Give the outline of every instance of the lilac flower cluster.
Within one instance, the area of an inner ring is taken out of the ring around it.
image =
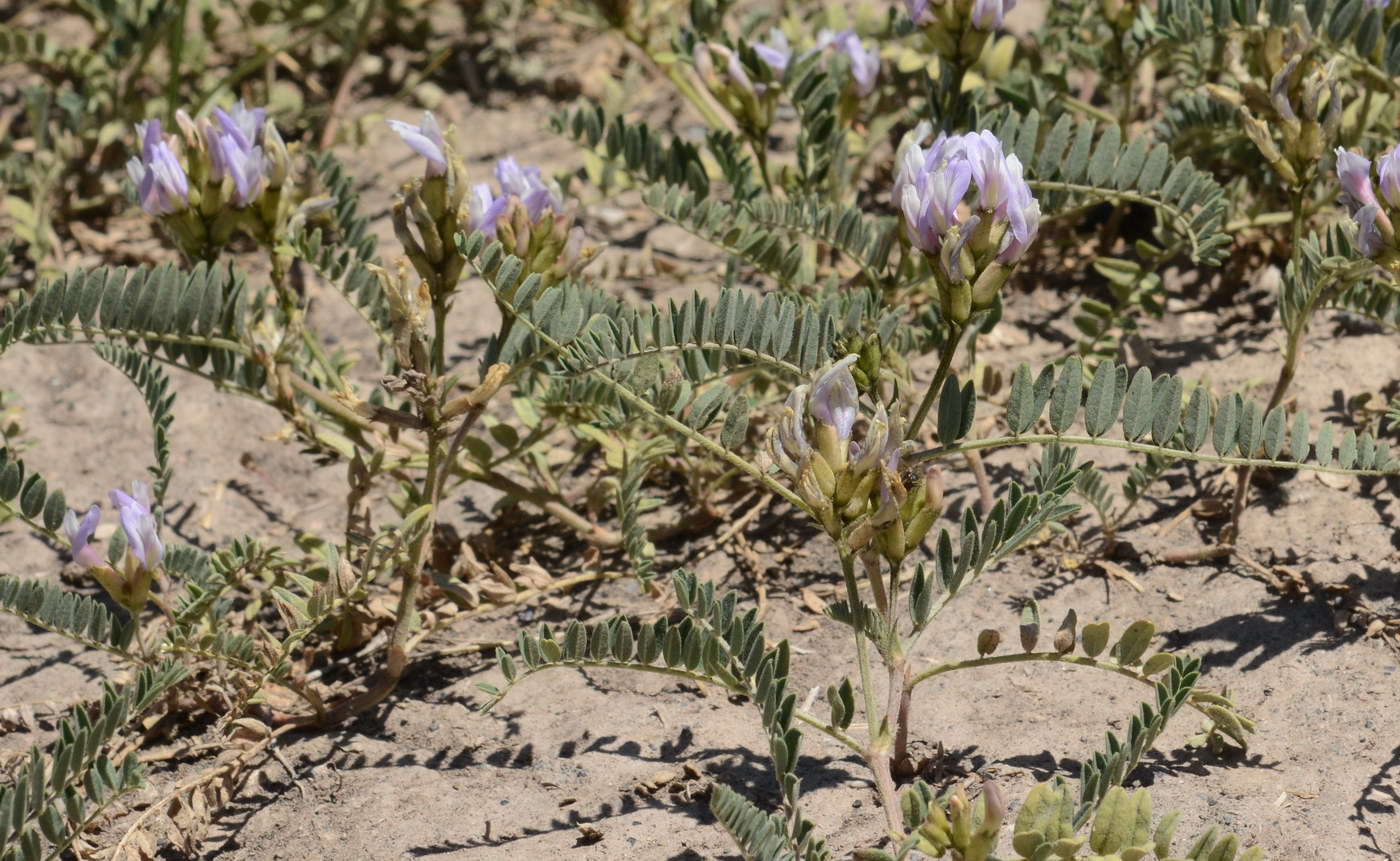
[[[185,134],[186,153],[202,148],[208,155],[208,181],[218,185],[231,178],[232,189],[229,199],[236,208],[242,209],[256,202],[267,188],[280,186],[279,166],[268,154],[269,147],[285,157],[285,147],[273,126],[265,122],[265,110],[261,108],[248,109],[240,100],[228,110],[215,109],[214,123],[202,118],[197,125],[182,111],[176,115]],[[171,138],[164,134],[159,119],[153,119],[135,126],[142,152],[128,161],[127,171],[138,192],[139,202],[145,212],[154,217],[168,216],[187,209],[190,203],[190,179],[186,168],[171,146]]]
[[[126,538],[128,551],[140,570],[150,571],[159,567],[164,557],[164,547],[158,535],[156,522],[151,510],[150,488],[141,481],[133,481],[131,494],[117,488],[109,491],[109,498],[118,511],[119,521]],[[63,528],[70,542],[73,559],[88,568],[104,568],[106,564],[90,542],[100,522],[101,514],[99,506],[93,504],[80,520],[76,512],[70,510],[65,517]]]
[[[882,467],[890,473],[897,473],[903,448],[901,426],[897,418],[892,424],[884,405],[878,404],[863,442],[854,442],[854,430],[858,414],[858,390],[851,368],[859,359],[858,355],[851,354],[827,366],[810,387],[798,386],[789,396],[777,426],[771,453],[782,470],[795,479],[808,468],[813,457],[821,457],[826,467],[834,473],[849,468],[859,473],[865,473]],[[812,419],[817,443],[815,449],[808,441],[804,427],[807,416]]]
[[[896,564],[907,556],[925,536],[942,509],[943,491],[941,476],[936,468],[927,471],[911,491],[899,474],[901,457],[912,443],[905,441],[901,410],[896,405],[892,412],[879,402],[867,423],[863,440],[855,441],[855,427],[859,412],[859,391],[852,368],[861,360],[853,353],[827,366],[810,386],[799,386],[789,396],[776,425],[768,434],[768,452],[774,463],[790,479],[794,490],[824,529],[854,552],[877,553]]]
[[[926,151],[915,143],[903,151],[893,191],[894,202],[901,208],[911,244],[929,254],[939,254],[954,227],[959,227],[956,240],[959,246],[944,254],[945,264],[954,264],[984,218],[992,218],[993,228],[1002,228],[994,259],[1001,264],[1014,263],[1038,234],[1040,209],[1023,177],[1022,167],[1016,154],[1004,154],[1001,143],[990,130],[953,137],[939,136]],[[974,213],[964,220],[959,209],[972,186],[978,194]],[[949,278],[962,277],[949,268]]]
[[[189,182],[185,171],[170,145],[170,139],[164,134],[159,118],[136,124],[136,132],[141,144],[141,155],[132,157],[127,164],[128,175],[137,189],[140,205],[147,214],[156,217],[171,215],[187,208],[189,203]]]
[[[489,183],[480,183],[473,186],[469,206],[469,230],[481,229],[487,236],[494,236],[499,218],[506,212],[512,200],[519,200],[531,222],[538,222],[548,210],[558,215],[564,211],[564,204],[557,184],[545,182],[538,166],[521,167],[511,155],[497,161],[494,174],[501,193],[493,195]]]
[[[231,177],[233,182],[232,202],[239,208],[248,206],[260,197],[265,187],[265,176],[268,165],[264,150],[260,143],[263,135],[265,112],[263,108],[249,109],[239,100],[227,112],[220,108],[214,111],[215,123],[205,123],[202,127],[210,159],[210,180],[221,184],[226,176]]]
[[[1342,201],[1347,207],[1356,227],[1356,245],[1365,257],[1376,258],[1395,242],[1395,231],[1390,217],[1380,204],[1382,199],[1390,209],[1400,208],[1400,146],[1377,158],[1376,169],[1379,182],[1381,198],[1377,197],[1371,181],[1371,161],[1362,156],[1339,147],[1336,151],[1336,169],[1342,189]]]
[[[532,223],[539,221],[547,210],[560,215],[564,210],[564,203],[558,185],[545,180],[538,166],[521,167],[512,155],[497,161],[494,173],[500,192],[494,194],[489,183],[479,183],[472,186],[467,202],[469,230],[481,230],[488,236],[495,236],[499,219],[506,213],[512,200],[520,201]],[[446,175],[449,148],[437,122],[431,113],[425,112],[418,126],[395,120],[387,121],[412,150],[427,160],[426,176],[430,178]]]

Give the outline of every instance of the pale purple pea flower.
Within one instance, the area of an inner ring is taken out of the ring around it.
[[[957,210],[967,192],[971,179],[971,166],[962,153],[961,143],[949,147],[947,138],[939,137],[926,152],[915,143],[904,152],[894,187],[894,201],[902,211],[911,242],[925,252],[935,253],[940,249],[944,236],[959,220]]]
[[[1388,214],[1381,209],[1371,182],[1371,162],[1363,156],[1338,147],[1335,151],[1337,176],[1342,189],[1341,200],[1348,210],[1356,226],[1355,242],[1359,251],[1367,258],[1374,258],[1383,252],[1394,236],[1393,227]],[[1393,150],[1377,159],[1377,164],[1382,196],[1391,207],[1400,202],[1400,156]]]
[[[738,53],[732,51],[728,53],[727,74],[731,83],[742,90],[760,95],[766,91],[767,87],[763,82],[755,84],[750,78],[743,66]]]
[[[164,549],[157,533],[155,519],[151,512],[149,487],[140,481],[133,481],[131,495],[117,488],[109,492],[109,498],[118,509],[120,523],[125,534],[129,551],[144,570],[153,570],[159,566],[163,558]]]
[[[751,46],[758,58],[766,64],[773,72],[776,77],[782,77],[791,59],[792,51],[787,38],[781,30],[775,27],[769,30],[769,43],[759,42],[754,42]]]
[[[221,136],[218,142],[222,171],[232,177],[234,184],[232,200],[236,207],[245,207],[257,200],[261,195],[264,187],[265,163],[262,147],[255,146],[245,152],[234,137],[226,134]]]
[[[1385,238],[1377,224],[1378,219],[1385,219],[1377,203],[1371,203],[1362,207],[1352,215],[1357,229],[1355,244],[1365,258],[1374,258],[1385,248],[1386,244]]]
[[[923,25],[932,19],[932,15],[929,11],[929,0],[906,0],[906,5],[911,20],[917,25]]]
[[[241,152],[248,154],[258,145],[266,115],[265,108],[248,109],[240,99],[227,111],[217,107],[214,112],[214,118],[221,132],[232,139]]]
[[[893,428],[885,406],[877,403],[876,411],[870,422],[865,439],[859,444],[852,442],[850,448],[850,459],[853,471],[860,472],[876,469],[883,464],[892,472],[897,472],[903,438],[902,424],[897,417]]]
[[[1372,9],[1387,9],[1390,3],[1390,0],[1365,0],[1364,9],[1368,11]]]
[[[1381,195],[1392,208],[1400,208],[1400,146],[1376,158],[1376,164],[1379,181],[1379,187]]]
[[[850,354],[830,366],[813,384],[810,397],[809,412],[818,423],[833,428],[843,449],[851,440],[857,413],[858,390],[850,368],[860,357],[855,354]]]
[[[1009,223],[1008,237],[996,259],[1003,264],[1017,261],[1038,233],[1041,216],[1039,205],[1030,192],[1029,186],[1023,182],[1014,188],[1012,199],[1007,211]],[[1008,160],[1016,159],[1014,153]],[[1019,164],[1017,174],[1019,178]]]
[[[231,177],[234,185],[232,201],[237,208],[245,207],[256,201],[263,193],[268,164],[260,144],[266,114],[263,108],[248,109],[240,99],[227,112],[220,108],[214,111],[214,123],[204,126],[206,146],[210,157],[210,178],[217,183],[222,182],[226,176]]]
[[[136,125],[136,132],[142,143],[141,156],[130,159],[127,164],[128,174],[137,189],[140,205],[147,214],[156,217],[171,215],[187,208],[189,195],[188,178],[163,133],[159,119],[153,119]]]
[[[558,214],[563,211],[563,203],[553,189],[543,181],[539,167],[533,165],[522,169],[511,155],[497,161],[495,175],[503,196],[513,196],[519,199],[525,207],[530,218],[536,221],[547,207]]]
[[[776,441],[780,444],[770,447],[770,451],[781,469],[790,476],[796,475],[802,462],[811,454],[812,449],[806,437],[804,425],[809,387],[801,384],[790,393],[776,427]]]
[[[1016,6],[1016,0],[975,0],[971,13],[971,22],[974,28],[981,30],[988,31],[1001,28],[1005,15]]]
[[[468,201],[468,225],[471,231],[480,230],[488,237],[494,237],[497,230],[497,222],[506,210],[510,198],[506,195],[493,196],[488,183],[480,183],[473,186],[471,195]]]
[[[444,176],[447,169],[446,143],[434,116],[429,112],[425,111],[418,126],[396,120],[387,120],[390,127],[399,134],[410,149],[427,160],[426,177]]]
[[[71,510],[66,514],[63,524],[64,531],[70,543],[74,561],[89,568],[102,567],[106,563],[90,542],[100,521],[100,508],[93,504],[80,521],[76,512]]]
[[[1023,177],[1023,169],[1016,154],[1004,155],[1001,142],[989,131],[965,135],[965,151],[971,165],[972,178],[978,189],[982,209],[990,211],[994,217],[1009,224],[1008,237],[998,255],[997,262],[1011,262],[1018,258],[1038,232],[1040,217],[1039,207]]]
[[[1367,205],[1375,204],[1376,200],[1370,179],[1371,163],[1365,157],[1339,147],[1335,149],[1336,157],[1336,169],[1343,192],[1342,199],[1354,216],[1358,210]]]

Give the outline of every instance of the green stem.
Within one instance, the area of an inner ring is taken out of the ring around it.
[[[1317,297],[1321,295],[1321,290],[1314,290],[1309,284],[1307,301],[1288,327],[1282,364],[1272,392],[1264,411],[1266,415],[1280,403],[1295,377],[1303,340]],[[1303,277],[1302,254],[1302,235],[1306,214],[1304,188],[1293,188],[1291,219],[1291,264],[1293,277],[1301,281]],[[1238,475],[1232,502],[1230,521],[1222,537],[1221,545],[1233,545],[1240,533],[1240,521],[1248,501],[1248,494],[1254,467],[1247,467]]]
[[[589,374],[609,388],[619,399],[673,431],[693,441],[710,453],[749,475],[803,511],[811,513],[809,507],[797,494],[766,472],[737,454],[726,449],[708,437],[658,409],[648,401],[606,374],[590,370]],[[567,355],[566,348],[524,315],[497,292],[498,301],[502,309],[528,328],[538,338],[562,356]],[[483,278],[487,276],[473,260],[473,266]]]
[[[862,753],[875,779],[876,788],[887,819],[887,825],[893,834],[903,833],[897,794],[891,771],[890,713],[880,713],[876,704],[866,633],[853,626],[868,733],[869,743]],[[860,619],[857,609],[861,604],[853,557],[847,547],[838,546],[846,585],[849,608],[853,618]],[[890,664],[891,702],[896,708],[899,701],[895,687],[899,664]]]
[[[775,193],[768,165],[768,151],[765,133],[748,136],[754,153],[765,190],[771,196]]]
[[[1227,233],[1237,233],[1248,228],[1288,223],[1294,217],[1292,212],[1279,211],[1263,213],[1250,217],[1239,219],[1226,223],[1222,230]]]
[[[1056,98],[1072,109],[1109,124],[1118,124],[1118,119],[1111,113],[1067,94],[1059,94]]]
[[[933,403],[940,393],[950,372],[963,331],[962,327],[955,324],[950,324],[950,330],[941,349],[939,365],[920,405],[906,430],[905,440],[913,440],[917,439]]]
[[[446,362],[445,355],[445,327],[448,310],[445,300],[436,297],[433,302],[434,336],[432,346],[431,367],[433,375],[439,377],[445,373]]]
[[[872,741],[878,732],[879,718],[872,681],[871,667],[865,633],[856,628],[855,633],[856,648],[867,723]],[[849,609],[853,618],[859,619],[858,608],[861,604],[858,582],[855,574],[854,559],[848,551],[841,549],[841,562],[846,586]]]

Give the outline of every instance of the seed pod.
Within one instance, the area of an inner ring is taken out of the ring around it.
[[[1061,656],[1074,650],[1076,640],[1077,614],[1072,608],[1066,616],[1055,637],[1054,644],[1055,649]]]
[[[1000,643],[1000,636],[999,632],[993,629],[985,629],[979,633],[977,640],[977,650],[980,657],[985,657],[990,655],[995,652]]]

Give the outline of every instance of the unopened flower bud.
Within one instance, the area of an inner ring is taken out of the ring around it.
[[[263,125],[263,145],[267,169],[267,185],[270,190],[280,190],[286,179],[290,170],[290,156],[286,145],[273,122],[269,120]]]

